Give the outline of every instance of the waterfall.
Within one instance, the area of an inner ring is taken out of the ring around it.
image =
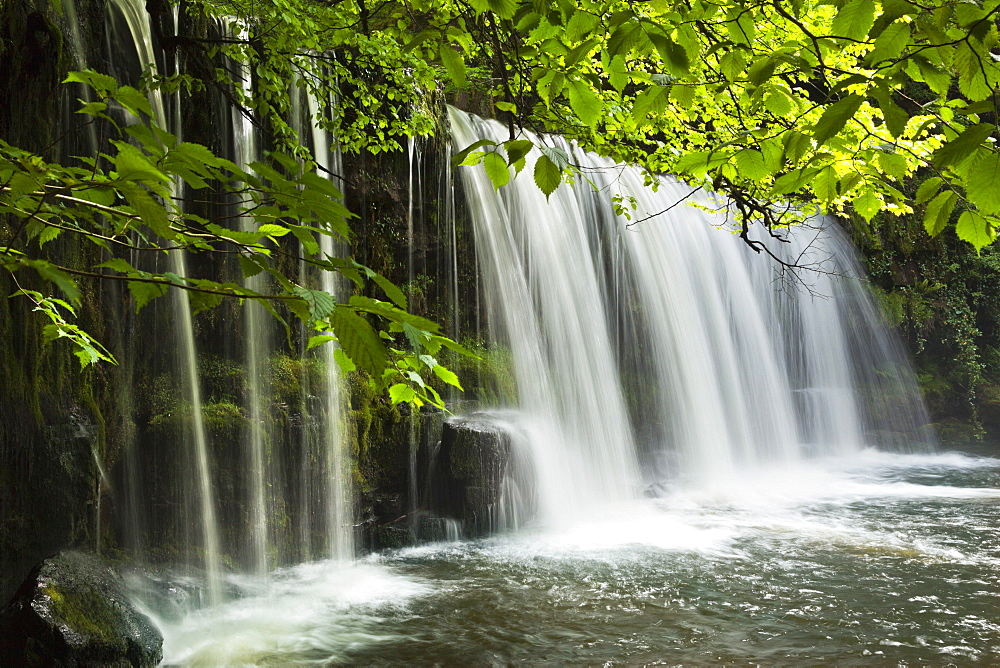
[[[319,350],[324,376],[321,388],[321,408],[318,416],[319,444],[324,464],[323,486],[326,546],[328,557],[340,561],[351,560],[354,555],[354,542],[352,518],[352,490],[349,478],[350,467],[343,426],[346,420],[344,377],[335,358],[335,345],[329,342]],[[327,109],[315,96],[310,94],[307,99],[314,156],[322,174],[333,180],[339,189],[343,191],[343,166],[340,150],[315,120]],[[345,291],[336,274],[323,270],[319,275],[320,289],[333,295],[342,295]],[[344,247],[328,235],[317,235],[321,253],[328,258],[343,255]],[[326,101],[331,107],[335,101]]]
[[[566,150],[585,175],[573,187],[561,186],[547,200],[530,178],[536,148],[520,176],[496,192],[482,168],[461,167],[466,212],[473,225],[492,339],[511,347],[520,399],[519,412],[536,481],[538,512],[542,521],[561,521],[635,493],[641,485],[668,478],[704,481],[740,474],[758,465],[810,456],[844,454],[879,444],[921,449],[932,441],[913,375],[897,340],[878,315],[849,241],[833,221],[818,219],[767,241],[773,254],[805,268],[793,270],[754,252],[734,234],[725,201],[662,177],[648,188],[643,172],[579,151],[559,138],[534,139]],[[450,115],[456,149],[483,139],[506,141],[507,128],[453,109]],[[613,195],[635,199],[630,217],[616,214],[611,201]]]
[[[188,495],[196,498],[198,522],[201,532],[201,544],[210,602],[221,601],[220,535],[216,515],[214,492],[207,434],[203,419],[201,391],[197,365],[197,353],[189,299],[186,290],[170,290],[177,346],[176,353],[178,358],[176,369],[184,388],[192,419],[187,431],[196,480]],[[141,66],[156,66],[157,60],[149,19],[144,3],[137,0],[116,0],[114,5],[124,17]],[[162,95],[156,90],[150,97],[154,119],[164,127],[171,127]],[[187,275],[186,259],[183,251],[169,252],[170,270],[181,277]],[[179,121],[171,128],[179,138]],[[175,189],[179,189],[181,184],[175,184]]]

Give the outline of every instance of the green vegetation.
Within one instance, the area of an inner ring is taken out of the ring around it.
[[[757,252],[769,253],[760,240],[818,210],[853,215],[871,225],[910,227],[893,217],[916,215],[923,235],[938,236],[948,228],[979,251],[995,240],[1000,217],[1000,155],[995,144],[1000,0],[848,0],[633,2],[621,0],[422,0],[368,5],[362,0],[328,3],[311,0],[195,0],[184,4],[186,33],[160,39],[190,64],[189,71],[147,74],[143,92],[94,72],[71,73],[67,81],[89,85],[95,96],[81,108],[111,141],[73,166],[61,165],[0,142],[0,265],[15,277],[31,272],[38,279],[15,292],[46,320],[42,338],[69,340],[83,366],[114,358],[95,338],[74,323],[83,277],[126,282],[136,309],[174,288],[186,290],[195,311],[210,309],[226,298],[258,301],[285,324],[294,318],[316,331],[309,346],[339,340],[338,360],[346,373],[358,369],[394,402],[442,404],[434,383],[460,384],[436,357],[445,350],[468,352],[440,334],[438,325],[409,311],[405,293],[371,268],[321,252],[317,236],[351,241],[351,215],[341,204],[340,192],[317,170],[290,119],[303,89],[316,101],[313,122],[335,134],[344,152],[397,151],[406,137],[436,132],[440,91],[473,96],[509,125],[509,140],[460,148],[455,164],[482,165],[498,188],[525,169],[528,153],[536,150],[532,178],[548,194],[565,181],[587,182],[566,153],[520,128],[562,134],[591,150],[722,193],[734,231]],[[148,92],[193,94],[219,86],[253,118],[273,150],[244,168],[164,130]],[[239,283],[151,270],[128,261],[128,253],[159,254],[181,251],[236,258],[245,278],[269,273],[276,291],[262,294]],[[343,275],[360,290],[378,289],[384,300],[356,294],[343,302],[297,278],[299,262]],[[922,307],[937,278],[927,284],[888,288],[890,303],[916,322],[937,312]],[[70,236],[104,250],[111,258],[97,264],[66,262],[48,251],[56,238]],[[235,203],[242,217],[201,217],[181,206],[180,182],[188,199],[222,199]],[[968,371],[978,362],[962,340],[955,339]],[[630,215],[629,201],[611,192],[623,215]]]

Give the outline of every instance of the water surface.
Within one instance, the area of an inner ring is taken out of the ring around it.
[[[470,542],[439,543],[371,556],[352,567],[327,561],[277,572],[269,589],[216,608],[201,611],[164,625],[166,662],[190,664],[461,663],[744,663],[997,664],[1000,654],[1000,460],[959,454],[891,455],[868,451],[856,456],[758,470],[710,484],[664,486],[661,497],[620,504],[587,521],[564,527],[532,527],[517,534]]]

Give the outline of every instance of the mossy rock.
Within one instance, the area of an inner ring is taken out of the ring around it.
[[[5,665],[71,665],[154,666],[162,659],[162,636],[150,620],[133,606],[122,578],[91,554],[67,551],[41,562],[29,575],[0,617],[0,661]]]

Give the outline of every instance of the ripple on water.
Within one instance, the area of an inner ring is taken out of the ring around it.
[[[1000,657],[1000,529],[995,511],[1000,494],[1000,460],[954,454],[901,456],[867,452],[851,460],[817,462],[747,474],[744,479],[673,488],[665,497],[612,508],[590,521],[562,527],[534,527],[520,534],[477,541],[433,544],[372,556],[356,565],[312,564],[277,573],[268,593],[196,613],[165,629],[167,660],[183,664],[260,663],[611,663],[836,662],[971,663]]]

